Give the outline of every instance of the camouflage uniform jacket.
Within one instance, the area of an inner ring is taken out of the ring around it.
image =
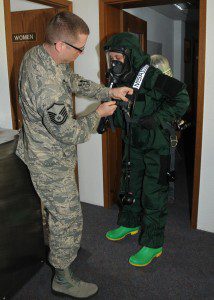
[[[31,48],[25,55],[20,69],[19,82],[19,102],[21,107],[23,118],[23,125],[20,134],[16,153],[28,166],[37,162],[48,162],[55,158],[59,159],[64,157],[76,159],[76,145],[84,142],[88,140],[91,133],[96,129],[100,118],[96,110],[86,116],[74,119],[74,115],[72,103],[72,93],[85,96],[99,100],[107,99],[109,89],[86,79],[72,72],[69,64],[57,64],[46,51],[42,45]]]

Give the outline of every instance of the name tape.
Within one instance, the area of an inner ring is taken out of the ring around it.
[[[137,76],[133,85],[133,89],[134,88],[139,90],[141,86],[143,80],[147,71],[150,66],[149,65],[145,65],[145,66],[141,68]]]

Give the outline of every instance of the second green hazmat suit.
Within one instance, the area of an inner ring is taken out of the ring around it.
[[[129,134],[126,129],[126,120],[122,110],[118,107],[114,116],[114,122],[115,126],[122,128],[122,138],[124,142],[124,150],[122,166],[122,171],[120,191],[120,201],[121,205],[117,223],[120,227],[109,231],[106,235],[107,238],[114,241],[120,240],[129,234],[135,234],[140,230],[139,242],[143,247],[137,254],[131,257],[129,262],[133,265],[138,266],[143,266],[148,264],[156,256],[161,254],[164,241],[164,231],[166,222],[167,212],[168,179],[167,174],[170,163],[170,139],[169,134],[164,128],[165,122],[172,122],[176,119],[184,115],[189,105],[189,97],[184,84],[179,81],[164,74],[159,70],[150,66],[145,75],[141,86],[134,103],[130,112],[131,120]],[[122,67],[117,85],[123,85],[132,86],[139,71],[144,65],[151,65],[150,56],[144,53],[136,36],[130,33],[120,33],[111,37],[106,44],[105,49],[108,59],[109,67],[123,55],[122,64],[118,65],[118,69]],[[171,77],[170,66],[168,72]]]

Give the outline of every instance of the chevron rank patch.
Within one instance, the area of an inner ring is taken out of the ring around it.
[[[65,123],[68,117],[68,113],[67,112],[64,104],[58,104],[54,103],[52,106],[47,109],[49,117],[51,122],[57,125],[61,125]]]

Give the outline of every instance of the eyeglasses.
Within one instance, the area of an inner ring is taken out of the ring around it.
[[[75,46],[73,46],[73,45],[68,43],[64,41],[61,41],[64,43],[73,48],[81,53],[84,51],[85,47],[85,44],[83,47],[79,48]],[[56,45],[56,43],[53,44]]]
[[[81,53],[84,51],[85,47],[85,44],[83,47],[79,48],[75,46],[74,46],[71,44],[64,41],[61,41],[64,43],[73,48]]]

